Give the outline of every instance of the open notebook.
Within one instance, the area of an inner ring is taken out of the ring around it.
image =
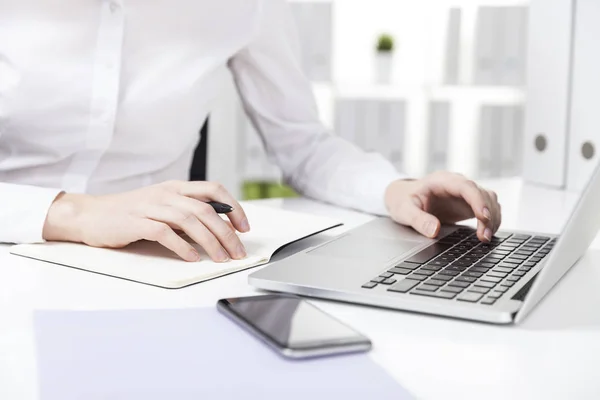
[[[169,250],[154,242],[143,241],[132,244],[123,249],[101,249],[73,243],[49,243],[16,245],[10,248],[11,253],[17,255],[120,278],[166,288],[179,288],[263,264],[267,263],[277,250],[287,244],[334,227],[341,224],[327,218],[245,203],[243,207],[251,224],[251,232],[239,235],[246,248],[248,255],[245,259],[219,263],[212,262],[200,246],[194,245],[202,257],[200,261],[190,263],[182,260]]]

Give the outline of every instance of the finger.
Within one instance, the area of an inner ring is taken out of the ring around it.
[[[434,216],[424,211],[422,201],[417,197],[412,197],[402,208],[402,212],[394,219],[401,224],[410,226],[421,234],[429,238],[433,238],[437,236],[441,227],[440,221]]]
[[[199,221],[193,211],[183,210],[175,206],[154,206],[144,210],[147,217],[153,220],[165,223],[172,227],[176,227],[182,230],[195,242],[202,247],[213,261],[218,262],[225,262],[230,259],[229,255],[215,236],[208,230],[206,226]],[[187,199],[191,201],[196,200]]]
[[[215,200],[230,205],[234,210],[226,215],[238,231],[243,232],[248,232],[250,229],[248,219],[242,207],[228,191],[220,184],[212,182],[182,182],[178,192],[182,195],[203,201]]]
[[[498,203],[498,214],[499,216],[497,230],[500,229],[502,222],[502,207],[500,203]]]
[[[497,194],[493,191],[487,191],[490,201],[492,218],[494,222],[494,225],[492,229],[494,233],[499,229],[501,224],[502,218],[501,208],[498,202],[498,198]]]
[[[477,222],[477,236],[480,241],[485,242],[489,242],[491,239],[492,235],[492,231],[490,227],[488,226],[483,222],[479,220]]]
[[[175,197],[171,201],[172,206],[176,207],[184,212],[186,216],[193,216],[209,231],[232,258],[237,259],[243,259],[246,255],[246,250],[235,230],[231,229],[224,219],[217,214],[212,207],[203,202],[187,197],[174,195]],[[214,243],[209,243],[210,247],[214,246]],[[200,232],[203,236],[205,232]]]
[[[192,246],[173,231],[168,225],[164,223],[147,219],[140,223],[141,237],[143,239],[157,242],[172,251],[185,261],[194,262],[199,260],[200,256],[196,250]]]
[[[491,214],[491,219],[485,224],[489,230],[488,234],[491,234],[491,237],[496,232],[500,224],[500,219],[501,219],[498,207],[497,199],[497,195],[493,192],[484,189],[484,194],[486,198],[489,205],[489,209]]]

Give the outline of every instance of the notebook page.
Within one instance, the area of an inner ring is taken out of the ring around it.
[[[286,244],[340,224],[335,221],[327,218],[245,203],[243,206],[251,225],[251,232],[239,235],[246,248],[248,255],[244,260],[234,260],[224,263],[214,263],[199,245],[194,245],[201,255],[201,261],[190,263],[179,259],[174,253],[155,242],[142,241],[130,245],[123,249],[101,249],[73,243],[51,243],[18,245],[11,247],[11,253],[17,255],[139,282],[167,288],[178,288],[248,268],[267,263],[275,251]]]

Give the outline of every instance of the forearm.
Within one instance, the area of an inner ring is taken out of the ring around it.
[[[385,204],[385,193],[390,184],[402,177],[391,164],[380,155],[375,153],[366,153],[352,144],[338,137],[332,135],[322,134],[316,140],[303,146],[301,151],[304,156],[303,160],[296,165],[284,165],[284,173],[288,182],[301,193],[307,196],[338,205],[380,215],[387,215],[387,210]]]

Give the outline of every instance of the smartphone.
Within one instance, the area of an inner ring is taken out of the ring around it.
[[[347,353],[369,351],[372,345],[370,340],[358,332],[322,311],[310,303],[296,296],[274,294],[257,296],[222,299],[217,302],[217,307],[219,311],[227,316],[264,342],[284,357],[296,359],[317,357]]]

